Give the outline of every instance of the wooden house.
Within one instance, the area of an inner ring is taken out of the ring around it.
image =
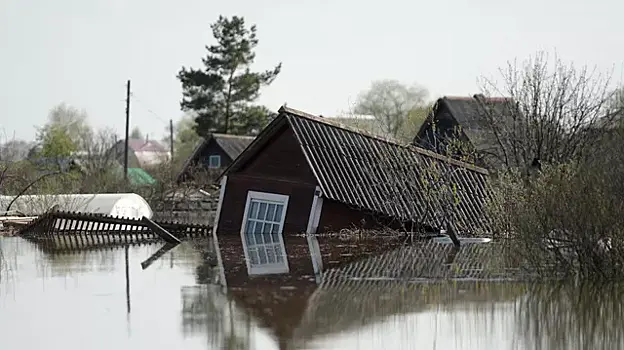
[[[212,134],[206,138],[201,138],[191,155],[187,159],[183,165],[181,171],[178,176],[178,181],[183,182],[192,178],[192,173],[198,168],[210,170],[221,170],[227,168],[245,149],[255,138],[254,136],[249,136],[222,134]]]
[[[477,94],[471,97],[462,97],[446,96],[438,99],[430,113],[422,125],[414,139],[414,145],[443,154],[448,154],[461,157],[471,153],[477,165],[491,169],[495,169],[501,165],[502,152],[500,138],[504,138],[506,128],[512,128],[512,116],[516,107],[513,99],[502,97],[487,97]],[[461,151],[453,141],[461,141]]]
[[[155,140],[143,139],[128,139],[128,168],[143,168],[157,165],[171,159],[171,154],[169,150],[159,142]],[[125,140],[120,140],[113,145],[110,151],[120,164],[124,165],[125,147]]]
[[[277,116],[220,176],[220,195],[213,233],[216,244],[233,251],[223,263],[230,275],[226,280],[241,275],[277,274],[295,271],[300,275],[313,275],[337,261],[386,250],[402,243],[404,239],[391,235],[387,239],[359,238],[357,242],[350,242],[341,235],[327,235],[351,228],[378,230],[388,228],[407,231],[436,232],[443,228],[449,228],[462,235],[490,232],[492,228],[484,207],[490,195],[486,170],[466,164],[414,146],[405,146],[346,127],[326,119],[282,106]],[[453,198],[440,194],[439,187],[452,188]]]

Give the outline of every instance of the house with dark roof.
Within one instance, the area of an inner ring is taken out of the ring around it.
[[[340,238],[330,234],[353,228],[374,230],[391,229],[413,232],[438,232],[443,228],[465,236],[491,233],[491,222],[484,208],[491,195],[487,170],[470,165],[412,145],[403,145],[353,129],[327,119],[289,108],[281,107],[279,114],[233,162],[220,177],[220,194],[213,233],[217,246],[223,246],[234,252],[230,261],[224,261],[225,268],[246,275],[289,273],[292,266],[304,274],[313,274],[334,260],[331,256],[357,255],[398,245],[400,240],[393,236],[384,241],[377,239],[368,243],[364,240],[356,244],[358,254],[353,254],[354,245],[341,243]]]
[[[255,138],[255,136],[248,136],[224,134],[217,134],[215,133],[206,138],[201,138],[197,145],[192,153],[183,165],[182,169],[178,176],[178,181],[182,182],[192,178],[192,173],[198,169],[217,170],[227,168],[245,149]]]
[[[433,108],[416,135],[413,142],[417,146],[443,154],[448,154],[458,157],[469,156],[477,165],[491,169],[495,169],[502,164],[504,157],[503,151],[505,135],[513,128],[514,117],[518,115],[514,99],[503,97],[487,97],[477,94],[471,97],[446,96],[438,99]]]

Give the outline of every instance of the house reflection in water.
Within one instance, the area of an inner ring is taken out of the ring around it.
[[[381,347],[407,348],[518,349],[616,349],[624,345],[624,335],[616,325],[621,318],[622,306],[620,300],[624,285],[592,287],[588,286],[551,284],[532,284],[500,278],[511,276],[495,267],[500,263],[494,257],[499,254],[495,245],[486,244],[461,247],[452,264],[448,264],[449,245],[430,243],[423,246],[406,246],[373,256],[343,263],[322,272],[318,277],[293,272],[303,270],[294,265],[289,274],[249,275],[240,273],[236,267],[226,271],[221,263],[213,273],[227,276],[228,285],[203,285],[185,288],[183,292],[183,319],[185,332],[210,333],[212,348],[264,349],[268,348],[291,349],[377,349]],[[221,249],[224,260],[232,259],[229,249]],[[419,263],[402,263],[405,259],[418,257]]]
[[[231,261],[228,265],[220,264],[218,268],[227,281],[227,287],[214,285],[189,287],[183,291],[186,329],[206,332],[206,326],[211,328],[209,333],[221,336],[210,341],[215,347],[236,343],[246,349],[255,349],[252,334],[263,328],[281,349],[305,348],[330,337],[381,322],[392,316],[403,317],[408,314],[421,313],[431,309],[433,305],[450,305],[471,302],[486,305],[499,301],[511,301],[523,294],[527,286],[500,280],[501,275],[495,273],[493,255],[498,253],[494,245],[477,245],[461,247],[452,264],[446,264],[449,254],[453,253],[448,244],[427,243],[414,246],[405,246],[371,256],[358,259],[347,257],[342,261],[335,261],[333,268],[325,270],[319,275],[308,274],[298,264],[309,264],[310,257],[289,261],[291,268],[288,274],[247,275],[244,260],[238,265],[232,263],[238,253],[226,248],[221,248],[222,261]],[[488,284],[478,283],[473,279],[491,279]],[[356,242],[344,242],[348,245]]]

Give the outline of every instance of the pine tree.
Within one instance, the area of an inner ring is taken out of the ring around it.
[[[261,72],[253,72],[249,69],[255,58],[254,50],[258,43],[255,24],[247,28],[243,17],[234,16],[230,18],[219,16],[218,21],[210,26],[217,43],[211,46],[206,46],[207,54],[203,59],[204,69],[195,69],[182,67],[177,77],[181,81],[183,92],[181,106],[184,111],[196,112],[195,131],[203,137],[212,132],[239,134],[250,134],[267,124],[271,115],[265,107],[252,104],[259,96],[260,87],[270,85],[281,71],[281,62],[274,69]]]

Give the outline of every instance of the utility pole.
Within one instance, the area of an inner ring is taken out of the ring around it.
[[[129,139],[128,141],[129,135],[130,111],[130,96],[131,92],[130,84],[130,80],[127,81],[126,102],[126,114],[125,137],[124,160],[124,179],[127,183],[128,177],[128,157]]]
[[[174,153],[174,149],[173,130],[173,123],[171,118],[169,122],[170,126],[170,145],[171,159],[172,164],[173,162]]]

